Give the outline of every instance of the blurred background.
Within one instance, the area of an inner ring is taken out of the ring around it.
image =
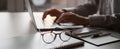
[[[31,2],[32,7],[33,11],[37,12],[41,12],[45,10],[45,9],[52,8],[60,9],[64,8],[73,7],[87,3],[87,0],[30,0]],[[2,12],[6,11],[11,12],[25,12],[26,10],[25,4],[24,0],[0,0],[0,11]]]

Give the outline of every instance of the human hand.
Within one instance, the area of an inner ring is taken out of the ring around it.
[[[44,20],[47,16],[48,15],[52,16],[56,16],[56,21],[58,18],[62,13],[62,12],[56,9],[49,9],[45,11],[42,18]]]
[[[75,24],[76,25],[86,25],[84,26],[89,25],[89,20],[86,18],[82,16],[80,16],[71,12],[67,12],[62,14],[61,15],[56,21],[56,23],[64,23],[71,22]]]

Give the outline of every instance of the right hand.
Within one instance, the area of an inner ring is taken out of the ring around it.
[[[76,25],[82,25],[86,26],[90,24],[88,23],[90,23],[88,18],[81,16],[71,12],[67,12],[60,15],[62,16],[58,17],[60,18],[56,20],[56,23],[66,23],[71,22],[75,24]]]
[[[56,20],[55,21],[57,20],[62,13],[62,12],[56,9],[49,9],[45,11],[42,18],[44,20],[47,16],[48,15],[52,16],[56,16]]]

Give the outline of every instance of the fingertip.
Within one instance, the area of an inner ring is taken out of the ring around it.
[[[49,11],[45,11],[43,14],[42,20],[43,18],[44,20],[49,13],[47,12]]]

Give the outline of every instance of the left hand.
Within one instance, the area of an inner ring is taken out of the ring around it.
[[[89,20],[86,18],[82,16],[75,14],[71,12],[65,12],[67,13],[63,13],[56,21],[56,23],[64,23],[71,22],[75,24],[76,25],[86,25],[84,26],[89,25]]]

